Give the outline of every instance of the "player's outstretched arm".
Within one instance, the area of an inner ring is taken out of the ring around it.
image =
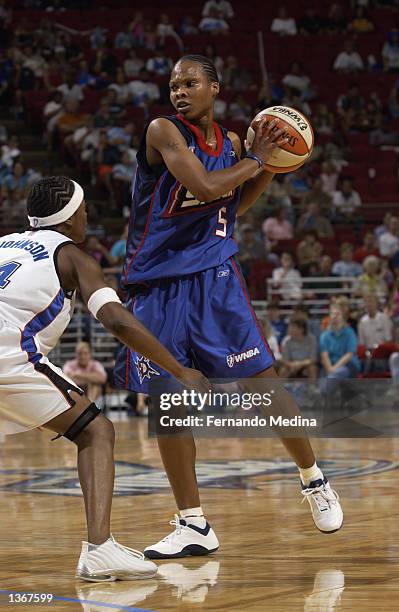
[[[181,366],[168,350],[125,308],[120,303],[110,301],[99,308],[96,317],[108,331],[124,344],[155,363],[172,375],[186,386],[202,392],[208,392],[211,385],[199,371]],[[62,286],[65,292],[79,289],[83,302],[87,305],[92,295],[100,289],[109,287],[105,281],[102,269],[94,259],[72,244],[62,248],[58,256],[58,267]]]
[[[185,140],[175,125],[165,118],[159,118],[151,122],[147,132],[147,151],[152,149],[161,156],[172,175],[198,199],[205,202],[214,200],[239,186],[252,176],[259,167],[257,160],[245,158],[230,168],[209,172],[195,155],[188,147]],[[258,156],[264,163],[269,159],[275,147],[279,144],[283,130],[278,130],[270,136],[269,140],[262,137],[267,119],[262,119],[257,126],[252,152]]]

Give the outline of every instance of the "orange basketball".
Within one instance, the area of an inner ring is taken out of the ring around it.
[[[265,164],[265,168],[271,172],[276,173],[284,173],[296,170],[302,166],[312,153],[314,142],[314,135],[312,127],[308,119],[300,112],[293,108],[281,106],[274,106],[266,109],[257,114],[247,131],[247,147],[249,148],[252,144],[255,134],[254,128],[261,118],[267,116],[267,124],[271,121],[277,119],[277,123],[272,130],[284,129],[283,137],[287,137],[290,140],[282,147],[277,147],[273,153],[268,164]]]

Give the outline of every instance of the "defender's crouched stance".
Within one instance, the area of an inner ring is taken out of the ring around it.
[[[112,424],[75,384],[47,359],[46,355],[56,344],[71,319],[75,292],[78,288],[81,296],[91,313],[116,337],[159,365],[188,387],[207,389],[209,384],[199,372],[182,367],[172,356],[121,304],[116,292],[107,286],[98,263],[76,247],[75,242],[83,242],[86,230],[86,212],[83,190],[76,182],[64,177],[49,177],[33,185],[28,201],[30,231],[3,236],[0,243],[0,431],[7,434],[22,432],[41,426],[73,441],[78,448],[78,471],[85,504],[89,542],[83,542],[76,577],[90,581],[126,580],[153,577],[158,569],[154,563],[145,560],[142,554],[116,542],[110,532],[110,517],[114,476],[114,429]]]

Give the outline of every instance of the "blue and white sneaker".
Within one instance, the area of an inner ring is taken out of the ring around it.
[[[216,551],[219,547],[219,542],[213,530],[207,521],[203,529],[189,522],[191,519],[182,519],[176,514],[174,520],[170,521],[170,524],[175,526],[175,530],[170,534],[156,544],[147,547],[144,551],[145,557],[151,559],[178,558],[190,556],[197,556],[206,555]]]
[[[339,496],[331,487],[326,477],[313,481],[308,486],[302,483],[302,490],[303,500],[307,499],[310,505],[314,523],[319,530],[324,533],[333,533],[341,528],[343,521],[343,512],[339,500]]]

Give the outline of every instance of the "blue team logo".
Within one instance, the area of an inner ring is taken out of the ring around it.
[[[260,460],[256,459],[222,460],[200,462],[196,467],[199,485],[202,488],[235,489],[265,491],[270,485],[281,484],[295,484],[299,487],[298,471],[294,463],[287,459]],[[0,470],[2,483],[0,490],[18,493],[82,496],[76,469],[60,467],[52,469],[25,468]],[[114,494],[118,496],[129,496],[169,492],[170,488],[164,471],[149,465],[117,461]],[[349,479],[352,487],[356,478],[398,470],[399,462],[364,458],[358,459],[351,457],[323,461],[319,463],[329,478]]]
[[[144,379],[151,379],[151,376],[160,376],[160,372],[155,369],[151,364],[148,358],[141,356],[137,356],[135,363],[137,370],[139,378],[140,384],[142,383]]]

